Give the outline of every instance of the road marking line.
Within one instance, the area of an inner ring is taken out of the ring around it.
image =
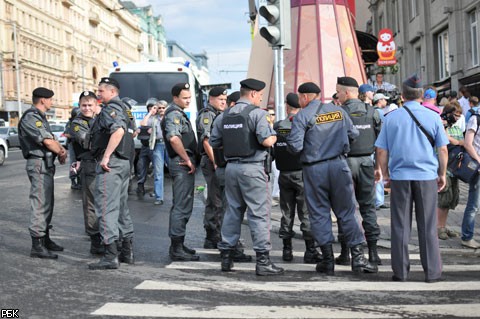
[[[170,264],[165,266],[165,268],[170,269],[197,270],[220,270],[220,261],[216,262],[194,262],[190,263],[180,262],[173,262]],[[287,271],[315,271],[316,264],[288,263],[276,263]],[[461,272],[480,271],[480,264],[474,264],[472,265],[443,265],[443,271],[452,272]],[[234,270],[243,271],[255,271],[255,262],[252,263],[234,263]],[[378,267],[379,272],[392,272],[391,265],[383,265]],[[352,271],[350,266],[335,265],[335,270],[340,271]],[[411,265],[411,272],[423,272],[423,269],[421,265]]]
[[[433,284],[429,284],[422,282],[407,282],[401,283],[389,281],[384,282],[354,281],[320,281],[310,280],[308,283],[304,281],[286,282],[225,281],[162,281],[146,280],[134,288],[140,290],[167,290],[190,291],[242,291],[247,292],[270,291],[281,292],[324,291],[412,291],[473,291],[480,290],[480,282],[474,281],[444,281]]]

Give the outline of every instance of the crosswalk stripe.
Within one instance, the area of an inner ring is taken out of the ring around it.
[[[164,267],[168,269],[191,270],[220,270],[220,261],[216,262],[174,262]],[[307,271],[315,271],[316,264],[290,263],[277,263],[277,265],[285,269],[285,271],[296,271],[300,272]],[[480,271],[480,264],[476,265],[443,265],[443,271],[462,272]],[[234,270],[243,271],[255,271],[255,262],[250,263],[234,263]],[[392,272],[391,265],[382,265],[377,267],[379,272]],[[351,271],[351,267],[349,266],[335,265],[335,271]],[[421,265],[411,265],[409,269],[413,272],[423,272],[423,269]]]
[[[303,281],[268,282],[242,281],[160,281],[146,280],[134,288],[141,290],[168,290],[191,291],[242,291],[246,292],[271,291],[279,292],[324,291],[433,291],[450,291],[454,290],[461,291],[465,291],[480,290],[480,282],[474,281],[457,282],[451,281],[438,282],[433,285],[421,282],[407,282],[401,283],[389,281],[384,282],[352,281],[318,281],[310,280],[307,286]]]
[[[250,306],[246,305],[236,306],[228,306],[206,307],[202,305],[195,306],[187,305],[145,304],[119,303],[108,303],[91,314],[93,315],[168,318],[220,318],[243,319],[263,318],[268,319],[293,318],[337,318],[345,319],[356,318],[402,318],[414,316],[427,316],[431,315],[475,317],[480,313],[480,304],[463,304],[419,305],[366,305],[350,306],[346,309],[342,307],[291,306]]]

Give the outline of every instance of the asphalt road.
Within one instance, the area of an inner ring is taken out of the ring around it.
[[[443,252],[445,281],[434,284],[424,284],[418,253],[412,254],[412,280],[404,284],[390,281],[391,274],[389,252],[386,248],[381,251],[384,262],[378,274],[352,274],[348,267],[336,267],[336,277],[322,277],[315,272],[315,265],[302,265],[303,242],[295,238],[294,245],[296,252],[294,262],[286,263],[281,261],[281,243],[277,234],[272,233],[272,259],[286,268],[285,275],[265,278],[254,276],[254,263],[235,264],[236,272],[222,273],[219,269],[219,259],[217,251],[201,249],[203,242],[202,206],[201,193],[196,197],[194,211],[188,226],[187,244],[199,250],[201,262],[173,263],[168,259],[168,216],[171,194],[170,179],[165,180],[166,199],[164,206],[154,206],[150,196],[140,200],[134,194],[129,197],[129,205],[135,225],[135,265],[123,265],[116,271],[89,271],[86,265],[96,259],[88,253],[89,242],[84,230],[80,192],[70,190],[67,166],[57,166],[53,238],[66,248],[56,261],[29,258],[31,244],[28,232],[29,216],[28,192],[29,184],[24,168],[25,163],[19,151],[13,150],[0,171],[0,309],[18,309],[19,318],[111,318],[150,317],[175,318],[433,318],[480,317],[480,258],[475,254],[447,250]],[[252,248],[248,227],[243,226],[243,237],[247,248]],[[197,174],[197,185],[203,184],[203,178]]]

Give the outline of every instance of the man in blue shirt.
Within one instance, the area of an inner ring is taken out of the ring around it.
[[[421,106],[423,90],[419,78],[415,75],[403,82],[402,89],[402,94],[405,100],[404,107],[385,117],[381,132],[376,141],[377,155],[376,180],[380,179],[383,172],[383,179],[391,184],[391,258],[393,274],[392,281],[407,281],[410,265],[408,250],[411,228],[413,203],[415,203],[415,213],[419,236],[421,262],[425,273],[425,282],[435,282],[441,280],[442,266],[437,235],[437,217],[436,213],[437,193],[446,186],[446,168],[448,155],[447,148],[448,140],[439,116],[435,113]],[[414,121],[414,116],[426,131],[421,130]],[[438,154],[438,161],[435,152],[436,147]]]

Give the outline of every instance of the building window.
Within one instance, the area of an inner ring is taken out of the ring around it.
[[[417,15],[418,17],[419,11],[419,1],[417,0],[409,0],[409,8],[410,20],[413,20]]]
[[[448,30],[438,33],[437,40],[438,60],[439,80],[445,79],[450,76],[450,68],[449,53]]]
[[[469,14],[470,32],[470,51],[472,66],[476,66],[479,64],[478,49],[478,43],[477,24],[476,11],[474,11]]]

